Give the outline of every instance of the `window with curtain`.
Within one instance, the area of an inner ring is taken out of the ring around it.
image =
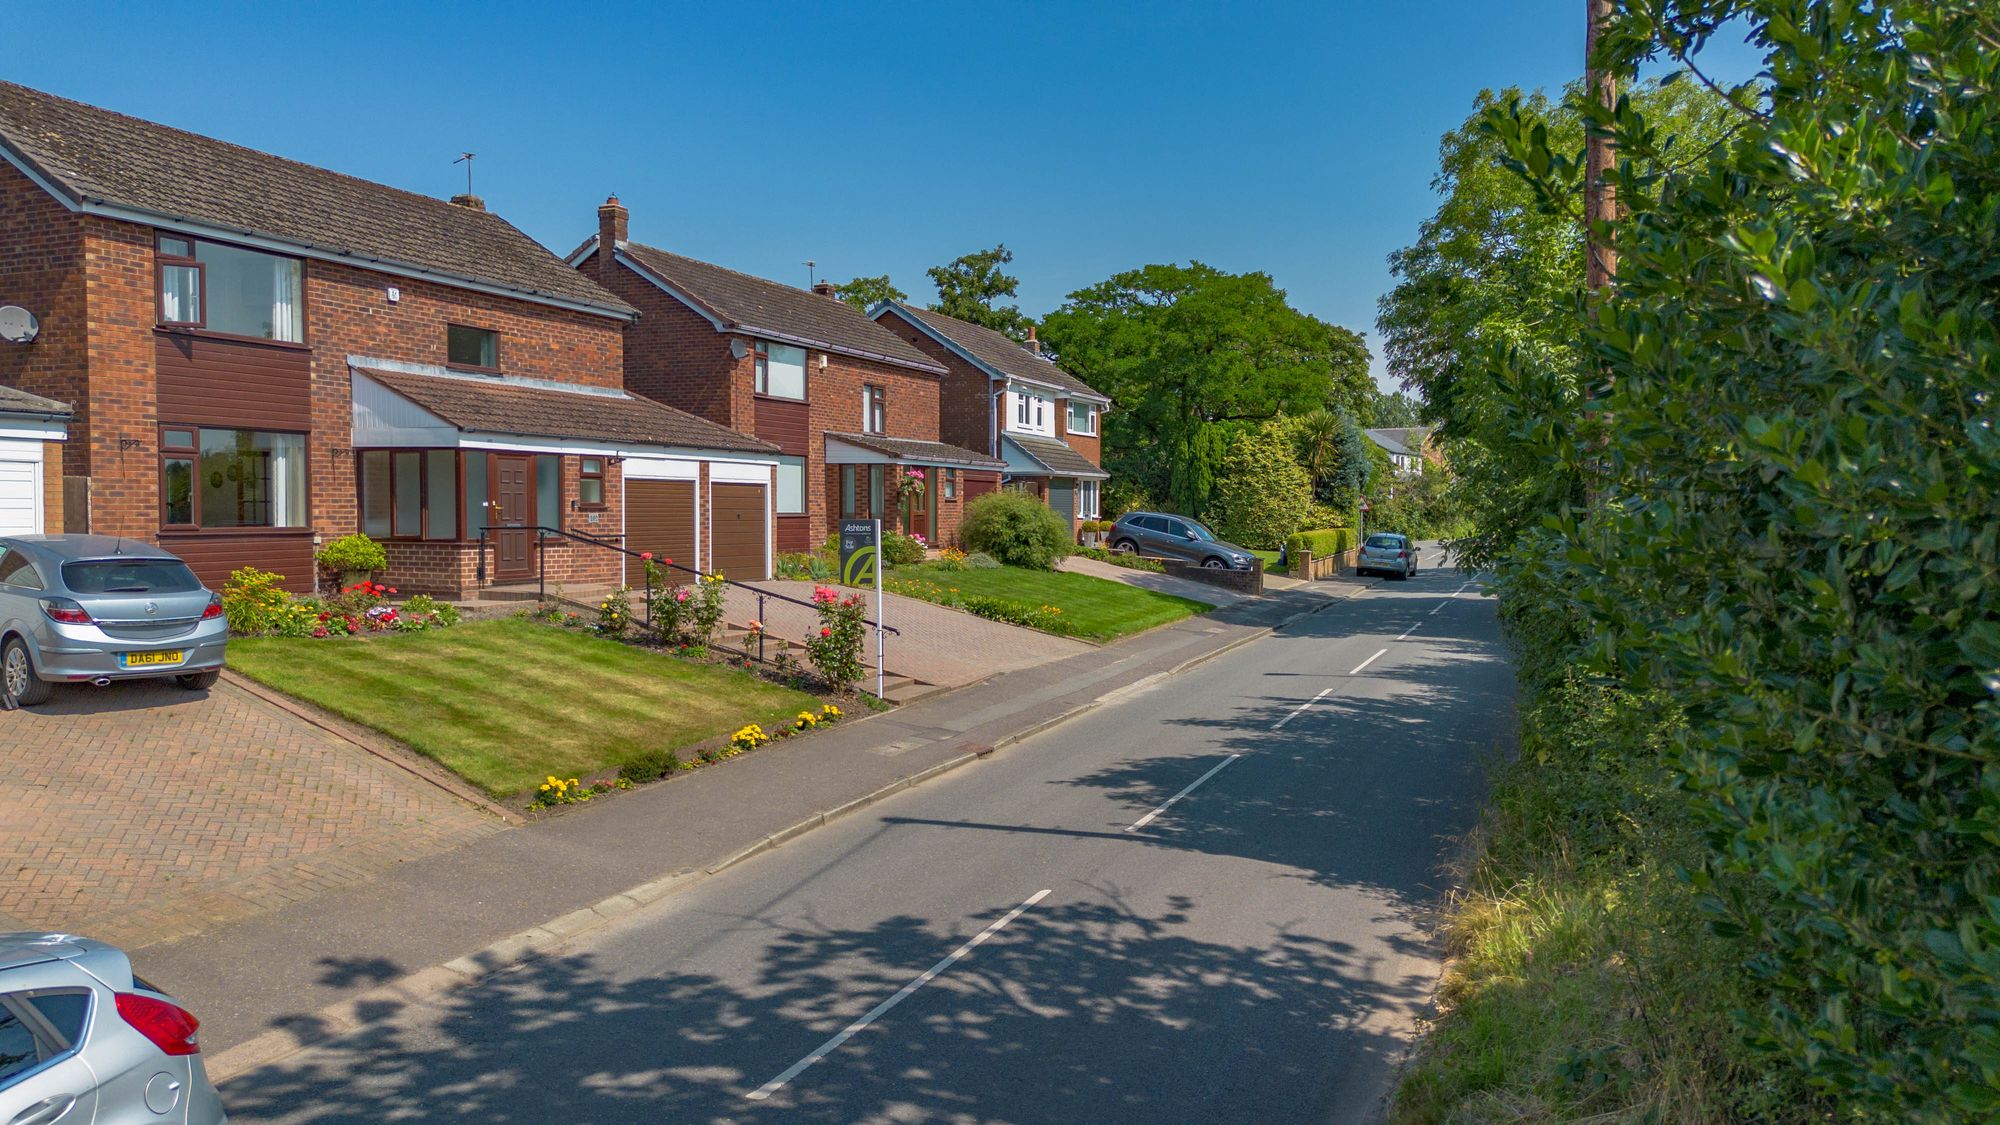
[[[160,289],[159,319],[164,324],[203,327],[214,332],[291,342],[303,342],[303,265],[300,260],[202,240],[161,235],[156,244]]]
[[[886,389],[879,385],[868,384],[863,386],[863,432],[870,434],[886,434]]]
[[[306,456],[304,435],[210,428],[170,427],[161,430],[161,517],[163,526],[214,528],[270,527],[299,528],[306,526]]]
[[[378,538],[458,540],[460,520],[459,455],[456,450],[365,450],[358,453],[361,520],[361,531]],[[472,473],[471,457],[481,457],[480,474],[484,472],[483,455],[467,454],[467,473]],[[483,474],[478,481],[480,503],[485,495]],[[467,499],[471,497],[473,481],[468,476]],[[472,537],[476,537],[476,523],[472,523]]]
[[[806,352],[804,348],[759,340],[756,347],[756,392],[774,397],[802,400],[806,400]]]

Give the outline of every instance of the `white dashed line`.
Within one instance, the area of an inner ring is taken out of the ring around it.
[[[1357,675],[1381,656],[1387,653],[1388,649],[1384,648],[1379,650],[1356,666],[1349,674],[1352,675]]]
[[[1281,728],[1298,715],[1311,707],[1334,689],[1330,686],[1323,689],[1310,700],[1300,705],[1287,715],[1279,720],[1271,729],[1275,731]]]
[[[1164,803],[1144,816],[1123,831],[1133,832],[1147,825],[1173,805],[1210,779],[1243,755],[1234,753]]]

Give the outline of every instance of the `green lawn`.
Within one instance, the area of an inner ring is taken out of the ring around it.
[[[1262,559],[1264,564],[1264,570],[1266,574],[1282,575],[1286,573],[1286,567],[1280,563],[1280,552],[1275,550],[1268,550],[1250,549],[1250,553]]]
[[[571,777],[619,766],[643,751],[687,747],[755,721],[771,728],[817,700],[742,672],[692,663],[592,636],[518,620],[487,620],[436,631],[359,640],[302,640],[262,637],[231,638],[228,664],[246,676],[390,736],[435,759],[497,797],[531,790],[549,774]]]
[[[1091,576],[1067,571],[1046,572],[1013,567],[956,571],[941,570],[931,563],[894,568],[889,574],[887,589],[950,605],[951,595],[999,597],[1031,608],[1045,605],[1059,608],[1069,634],[1100,642],[1167,624],[1211,609],[1203,603]]]

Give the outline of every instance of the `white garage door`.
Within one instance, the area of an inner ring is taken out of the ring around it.
[[[40,533],[39,503],[41,480],[41,465],[39,461],[21,461],[0,459],[0,535],[33,534]],[[0,448],[0,456],[4,456],[6,450]],[[34,452],[40,456],[38,444]]]

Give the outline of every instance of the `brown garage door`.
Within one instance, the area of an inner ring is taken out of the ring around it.
[[[626,480],[626,543],[630,550],[653,553],[657,557],[670,559],[683,566],[695,568],[695,484],[691,481],[631,480]],[[683,584],[692,580],[693,575],[687,571],[666,568],[666,578],[672,584]],[[636,570],[631,576],[636,587],[642,579]]]
[[[716,483],[711,486],[712,568],[737,581],[763,580],[768,577],[766,569],[767,488],[762,485]]]

